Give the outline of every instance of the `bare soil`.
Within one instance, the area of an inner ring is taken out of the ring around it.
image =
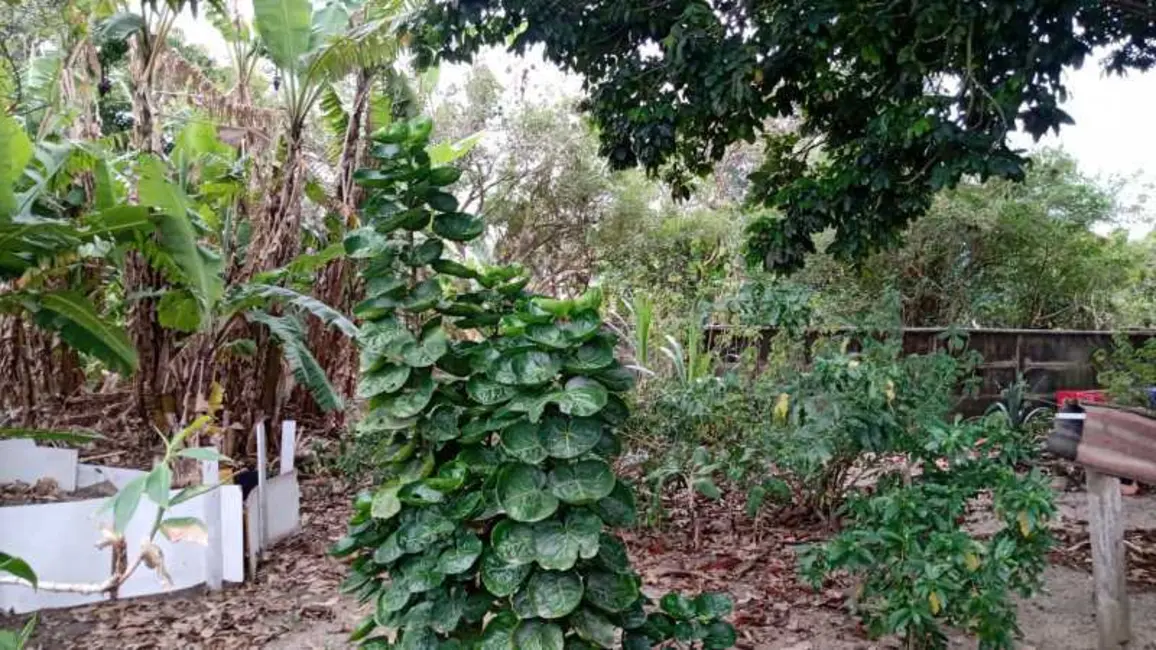
[[[272,549],[256,580],[210,595],[197,590],[162,598],[105,603],[81,608],[44,611],[31,648],[141,649],[145,648],[314,650],[350,648],[345,636],[367,609],[336,594],[345,569],[324,551],[344,533],[351,493],[338,480],[328,478],[306,480],[303,485],[303,533]],[[776,525],[764,520],[757,530],[741,514],[741,503],[737,502],[699,503],[694,517],[687,511],[673,511],[662,528],[633,531],[625,537],[650,596],[670,590],[728,592],[737,605],[732,619],[740,633],[738,647],[747,650],[881,650],[901,647],[896,639],[869,640],[845,609],[844,584],[835,581],[816,591],[800,583],[795,572],[795,550],[799,545],[820,540],[827,534],[821,527]],[[1043,593],[1020,603],[1021,647],[1027,650],[1085,650],[1096,646],[1084,494],[1080,492],[1057,493],[1060,514],[1055,527],[1059,540]],[[1132,593],[1133,649],[1156,650],[1156,495],[1125,498]],[[960,638],[952,642],[953,650],[975,649],[975,642]],[[0,617],[0,627],[14,627],[26,617]]]

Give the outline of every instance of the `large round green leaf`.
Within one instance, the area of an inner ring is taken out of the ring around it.
[[[550,473],[549,480],[551,493],[566,503],[580,505],[593,503],[611,494],[615,486],[616,480],[612,469],[605,461],[592,459],[557,465]]]
[[[556,619],[568,615],[576,609],[581,601],[583,593],[582,580],[573,572],[540,571],[531,576],[526,587],[537,616],[544,619]]]
[[[597,561],[599,565],[609,571],[616,573],[629,573],[631,569],[630,561],[625,544],[615,535],[604,533],[600,536],[597,554]]]
[[[420,593],[440,586],[446,576],[438,570],[438,560],[436,555],[423,555],[409,557],[401,561],[399,568],[399,578],[405,585],[411,593]]]
[[[601,337],[590,340],[578,347],[565,362],[565,369],[574,372],[588,372],[606,368],[614,362],[614,350],[612,345]]]
[[[387,615],[402,610],[410,600],[411,594],[407,585],[398,580],[394,580],[383,589],[379,595],[377,603],[377,609],[384,619]]]
[[[489,375],[496,381],[503,384],[527,386],[538,385],[552,380],[561,369],[562,365],[558,357],[550,353],[538,350],[524,350],[501,356],[495,361]]]
[[[429,239],[407,251],[403,252],[403,259],[405,263],[411,266],[420,266],[427,265],[440,258],[444,245],[443,241],[439,239]]]
[[[600,415],[606,422],[612,426],[618,426],[625,422],[629,416],[629,409],[623,400],[617,395],[612,394],[608,395],[605,407],[600,411]]]
[[[616,392],[626,392],[632,389],[636,382],[635,374],[631,371],[617,362],[608,366],[593,373],[593,377],[606,387],[609,390]]]
[[[555,393],[554,401],[558,404],[559,410],[563,413],[582,417],[591,416],[599,412],[607,404],[608,394],[605,388],[596,381],[581,377],[576,377],[568,381],[565,389],[560,393]]]
[[[437,327],[423,335],[421,341],[412,341],[404,345],[401,350],[402,360],[409,366],[423,368],[434,365],[439,358],[447,352],[448,341],[443,328]]]
[[[506,597],[514,594],[533,569],[533,564],[512,565],[505,562],[494,553],[486,553],[483,557],[481,567],[481,578],[486,589],[496,597]]]
[[[619,480],[609,495],[589,507],[609,526],[621,528],[633,526],[637,521],[636,504],[633,491],[626,482]]]
[[[532,324],[526,328],[526,336],[535,342],[546,347],[562,350],[570,348],[572,343],[562,330],[554,324],[548,322],[546,323]]]
[[[564,634],[562,629],[557,625],[536,620],[530,620],[521,622],[514,634],[514,646],[520,650],[564,650]]]
[[[603,648],[615,648],[617,627],[601,615],[590,609],[583,607],[570,618],[570,623],[577,634],[583,639]]]
[[[396,531],[390,534],[376,550],[373,556],[374,563],[384,566],[391,565],[404,555],[397,540],[397,536]]]
[[[433,168],[426,180],[432,185],[439,187],[452,184],[460,178],[462,172],[459,168],[451,166]]]
[[[550,492],[546,491],[547,481],[546,475],[539,469],[531,465],[518,463],[505,466],[500,470],[496,480],[495,490],[498,503],[512,520],[527,522],[536,522],[550,516],[558,508],[558,499]],[[567,485],[570,494],[574,492],[573,486]]]
[[[602,522],[597,516],[588,511],[578,509],[570,512],[564,522],[555,520],[544,521],[534,525],[534,553],[538,563],[543,569],[554,570],[567,570],[573,567],[579,558],[588,559],[594,557],[598,552]]]
[[[441,212],[454,213],[458,208],[458,201],[452,194],[440,191],[432,191],[426,197],[428,205],[435,210]]]
[[[364,399],[370,398],[383,393],[391,393],[400,389],[409,378],[411,370],[409,366],[403,365],[387,365],[375,371],[362,375],[358,385],[357,396]]]
[[[474,239],[484,231],[485,223],[482,218],[459,212],[448,212],[436,216],[433,221],[432,229],[435,234],[449,240],[462,242]]]
[[[401,503],[398,495],[401,485],[395,482],[391,482],[381,486],[374,495],[371,507],[371,514],[374,518],[385,519],[389,519],[397,515],[401,508]]]
[[[597,571],[586,574],[586,588],[585,595],[587,602],[605,611],[612,612],[622,612],[631,606],[639,596],[639,588],[638,579],[632,575]]]
[[[504,519],[493,527],[491,534],[491,543],[494,553],[506,563],[512,565],[530,564],[536,558],[535,542],[535,529],[529,524],[518,522],[508,519]]]
[[[442,297],[442,290],[437,278],[433,277],[426,280],[418,284],[401,302],[401,306],[412,312],[420,312],[432,308]]]
[[[547,449],[541,444],[539,430],[539,426],[524,420],[520,420],[505,428],[501,434],[501,444],[506,453],[523,462],[536,465],[547,457]]]
[[[467,382],[467,392],[471,399],[483,405],[493,405],[508,401],[519,393],[515,386],[500,384],[481,375],[473,375]]]
[[[439,640],[435,632],[427,627],[403,626],[400,640],[395,646],[396,650],[439,650]]]
[[[517,616],[509,610],[504,610],[499,612],[486,623],[479,646],[479,650],[516,650],[514,643],[514,634],[519,624]]]
[[[451,575],[462,573],[470,569],[481,554],[483,549],[483,541],[473,534],[463,530],[457,530],[451,545],[440,553],[437,570],[444,574]]]
[[[590,310],[572,315],[569,321],[561,322],[559,326],[571,341],[578,342],[585,341],[595,336],[600,330],[602,326],[602,320],[596,311]]]
[[[445,517],[434,508],[422,507],[415,508],[416,512],[397,529],[397,536],[398,544],[405,553],[416,553],[424,550],[433,544],[448,538],[454,533],[456,527],[452,520]]]
[[[594,418],[549,416],[544,419],[538,432],[538,438],[546,453],[555,458],[568,459],[576,458],[591,450],[598,442],[602,432],[602,422]]]
[[[383,411],[391,417],[401,419],[409,418],[418,415],[429,403],[434,393],[435,383],[431,375],[426,372],[417,377],[411,377],[406,388],[398,392],[381,399],[380,406]]]

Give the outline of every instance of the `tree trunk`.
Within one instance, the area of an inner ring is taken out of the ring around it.
[[[368,105],[375,75],[373,69],[361,69],[358,75],[347,131],[344,138],[338,173],[337,197],[348,227],[356,225],[356,208],[362,199],[363,190],[353,182],[354,172],[363,165],[365,146],[364,134],[369,132],[369,118]],[[319,363],[335,388],[348,401],[356,390],[358,355],[356,344],[343,334],[312,320],[309,325],[309,348],[314,351]],[[340,259],[329,263],[322,271],[313,291],[314,297],[344,313],[349,313],[360,298],[361,290],[356,271],[348,260]],[[321,415],[315,403],[306,391],[298,390],[294,400],[299,412],[314,415]],[[343,413],[332,413],[325,417],[324,425],[327,430],[334,430],[344,425]]]

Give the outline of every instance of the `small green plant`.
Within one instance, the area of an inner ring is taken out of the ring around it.
[[[992,404],[987,410],[987,415],[998,415],[1009,429],[1016,432],[1024,433],[1037,421],[1047,419],[1051,414],[1051,409],[1041,406],[1035,406],[1028,397],[1028,384],[1022,375],[1017,375],[1016,381],[1000,391],[1001,400]]]
[[[1019,435],[992,418],[977,421],[927,425],[902,446],[909,451],[912,464],[922,470],[917,477],[901,469],[880,477],[874,491],[853,493],[845,509],[842,532],[832,540],[809,548],[801,557],[801,573],[817,586],[834,571],[849,571],[859,584],[853,597],[854,609],[872,635],[898,634],[910,650],[947,648],[947,628],[960,628],[978,637],[981,650],[1012,649],[1018,630],[1012,592],[1028,597],[1039,587],[1052,539],[1046,524],[1053,513],[1052,496],[1046,478],[1037,471],[1021,474],[1015,469],[1023,454]],[[994,515],[1003,526],[989,538],[982,538],[963,527],[970,504],[987,492],[992,496]]]
[[[376,132],[371,152],[379,166],[358,171],[355,179],[370,190],[362,209],[366,226],[346,237],[346,249],[361,261],[367,297],[354,311],[362,319],[360,396],[368,401],[368,414],[358,425],[358,435],[372,450],[383,483],[357,499],[348,534],[332,548],[333,555],[349,559],[350,573],[340,589],[376,606],[352,635],[363,648],[444,649],[451,648],[540,649],[611,647],[646,648],[677,641],[705,648],[730,648],[735,638],[733,628],[718,619],[730,609],[722,597],[672,598],[665,612],[650,614],[622,542],[611,529],[633,524],[636,514],[631,487],[616,476],[608,462],[620,452],[616,429],[629,414],[621,395],[632,387],[635,377],[614,358],[616,338],[604,327],[598,311],[602,293],[595,289],[574,300],[556,300],[526,292],[529,278],[520,267],[473,268],[442,255],[482,235],[483,220],[459,211],[457,199],[443,188],[459,179],[459,169],[434,164],[426,150],[432,123],[423,118]]]

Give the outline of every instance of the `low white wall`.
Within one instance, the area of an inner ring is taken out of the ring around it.
[[[106,499],[92,499],[72,502],[0,507],[0,549],[27,561],[41,580],[56,582],[101,582],[109,577],[111,551],[94,547],[100,538],[99,524],[112,518],[110,513],[96,514]],[[242,519],[242,502],[240,486],[221,486],[220,494],[223,579],[233,582],[243,582]],[[206,547],[189,542],[171,543],[159,534],[154,541],[163,551],[166,567],[173,581],[172,590],[199,585],[206,580]],[[106,600],[106,596],[42,592],[15,585],[0,586],[0,609],[23,613],[45,608],[67,607]],[[155,518],[157,506],[143,497],[134,517],[126,529],[130,562],[134,559]],[[165,592],[156,574],[142,565],[119,590],[121,599]],[[205,522],[206,494],[168,510],[167,517],[196,517]]]

